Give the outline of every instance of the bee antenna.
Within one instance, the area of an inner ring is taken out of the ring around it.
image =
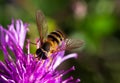
[[[30,42],[30,44],[37,45],[36,43]]]
[[[38,45],[35,43],[34,43],[27,39],[26,42],[34,45]]]

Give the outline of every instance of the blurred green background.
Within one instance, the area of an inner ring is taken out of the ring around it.
[[[75,66],[76,70],[72,72],[70,72],[70,75],[66,75],[65,78],[71,75],[73,75],[75,79],[79,78],[81,79],[81,83],[120,83],[120,31],[120,22],[119,24],[120,18],[120,1],[118,0],[0,0],[0,24],[4,26],[4,27],[8,27],[6,26],[11,23],[12,18],[16,19],[20,19],[24,21],[23,22],[29,23],[29,27],[30,31],[28,32],[27,37],[28,39],[29,37],[32,42],[35,42],[35,38],[39,37],[38,34],[35,34],[37,31],[35,19],[35,12],[38,10],[42,10],[44,13],[48,22],[49,30],[50,31],[54,30],[54,29],[58,28],[65,32],[66,33],[68,37],[73,38],[84,40],[85,42],[81,49],[78,49],[74,51],[68,52],[66,53],[70,53],[77,52],[79,56],[78,57],[77,59],[70,59],[65,62],[61,64],[60,69],[67,69],[71,67],[73,65]],[[32,44],[31,53],[35,53],[36,48]]]

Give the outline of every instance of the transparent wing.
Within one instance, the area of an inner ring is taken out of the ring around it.
[[[47,35],[48,29],[47,22],[43,13],[39,10],[36,12],[36,21],[39,34],[41,44],[43,44],[44,40],[44,39]]]
[[[79,48],[85,43],[81,40],[73,39],[66,39],[63,43],[63,47],[62,45],[58,47],[59,48],[55,51],[57,52],[57,51],[70,50],[78,48]]]
[[[65,42],[65,46],[66,50],[72,50],[70,49],[80,48],[83,44],[84,43],[83,40],[73,39],[66,39]]]

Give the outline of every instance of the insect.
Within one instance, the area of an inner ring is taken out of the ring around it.
[[[39,9],[36,13],[36,21],[39,34],[40,43],[40,47],[36,50],[36,58],[45,60],[46,58],[47,60],[48,56],[51,56],[49,55],[55,52],[63,51],[64,50],[68,50],[76,48],[81,47],[81,46],[83,43],[83,41],[79,40],[67,39],[63,33],[62,31],[58,30],[54,31],[49,34],[48,33],[48,28],[46,20],[44,15]],[[62,47],[61,44],[62,46],[62,42],[66,43],[64,44],[66,45]]]

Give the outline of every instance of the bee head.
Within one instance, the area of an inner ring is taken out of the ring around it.
[[[47,59],[47,53],[40,48],[39,47],[36,51],[37,58],[42,59],[40,58],[44,59]]]

